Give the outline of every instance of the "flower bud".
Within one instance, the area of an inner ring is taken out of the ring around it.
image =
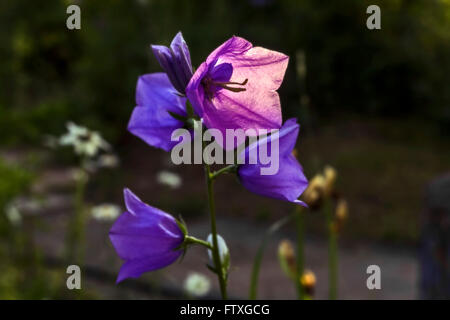
[[[173,86],[180,94],[184,95],[186,87],[193,75],[189,49],[180,31],[174,38],[169,48],[165,46],[157,45],[151,45],[154,54],[159,63],[166,73]]]
[[[341,222],[345,221],[348,217],[348,205],[346,200],[340,199],[337,204],[336,207],[335,213],[337,221],[340,222]]]
[[[279,245],[278,250],[278,255],[281,267],[285,274],[292,279],[296,279],[296,266],[294,249],[292,243],[288,240],[282,240]]]
[[[229,250],[224,239],[218,234],[217,235],[217,239],[219,251],[219,255],[223,270],[227,270],[229,269],[230,259]],[[215,266],[214,261],[213,254],[212,250],[208,249],[208,254],[211,266]],[[212,234],[209,234],[206,241],[209,243],[213,246],[213,238]]]
[[[319,201],[324,191],[325,185],[325,179],[323,175],[319,174],[316,174],[311,180],[308,187],[305,191],[303,196],[305,201],[308,205],[313,206]]]
[[[335,169],[334,168],[330,166],[326,166],[324,169],[324,174],[325,182],[324,186],[325,196],[327,196],[327,197],[331,195],[334,189],[335,182],[337,177],[337,173]]]
[[[305,271],[300,278],[300,282],[305,292],[308,296],[312,296],[313,295],[316,284],[316,277],[314,273],[310,270],[305,270]]]

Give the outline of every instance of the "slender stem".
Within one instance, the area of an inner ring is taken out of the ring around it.
[[[249,293],[249,299],[254,300],[257,298],[258,281],[259,273],[265,248],[266,248],[270,236],[291,220],[295,216],[291,215],[279,220],[272,224],[265,234],[263,238],[254,260],[252,271],[251,278]]]
[[[186,242],[189,243],[194,244],[198,244],[203,246],[207,248],[212,250],[213,248],[213,247],[209,242],[196,238],[192,236],[186,236],[185,239]]]
[[[329,281],[329,300],[336,300],[338,287],[337,286],[338,269],[337,242],[337,234],[334,225],[333,213],[330,199],[325,199],[325,206],[327,222],[327,226],[329,235],[328,244]]]
[[[216,217],[215,210],[215,206],[213,192],[213,180],[210,168],[210,166],[204,163],[206,177],[209,206],[210,213],[211,231],[213,243],[212,253],[213,253],[214,268],[218,277],[220,288],[221,294],[223,299],[227,299],[226,282],[225,276],[223,268],[220,257],[217,236]]]
[[[297,230],[297,253],[296,257],[297,261],[297,277],[296,282],[298,299],[303,300],[305,299],[303,286],[301,282],[301,278],[304,272],[304,212],[302,207],[298,207],[296,216]]]
[[[70,220],[68,228],[67,245],[67,255],[68,263],[82,265],[84,256],[85,211],[84,200],[84,193],[87,180],[87,173],[83,170],[76,182],[76,187],[74,201],[75,209],[71,219]]]

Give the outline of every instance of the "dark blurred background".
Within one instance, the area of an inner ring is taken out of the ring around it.
[[[244,37],[256,45],[283,52],[290,56],[290,62],[280,93],[284,118],[297,117],[302,127],[298,145],[299,158],[309,179],[329,163],[338,171],[338,188],[349,202],[350,216],[342,238],[344,242],[374,242],[391,247],[400,245],[415,249],[420,237],[420,215],[424,208],[423,196],[427,183],[450,169],[450,0],[381,0],[375,1],[347,0],[333,1],[295,0],[195,1],[179,0],[43,1],[7,0],[0,3],[0,144],[4,158],[1,163],[0,206],[25,190],[28,179],[39,179],[43,169],[59,168],[72,163],[69,157],[58,155],[55,160],[42,155],[43,135],[62,135],[66,121],[71,120],[101,132],[114,146],[121,159],[120,172],[97,179],[90,187],[89,198],[93,201],[113,201],[122,205],[121,188],[127,185],[149,202],[171,212],[182,213],[188,219],[205,219],[202,168],[171,168],[183,177],[186,186],[175,192],[158,186],[153,176],[168,163],[163,151],[152,149],[126,131],[126,127],[133,108],[136,82],[140,74],[162,71],[149,48],[150,44],[168,45],[177,31],[182,31],[190,50],[194,66],[198,66],[210,52],[233,35]],[[287,204],[252,196],[241,188],[236,191],[236,182],[229,178],[218,190],[219,210],[231,216],[245,216],[251,225],[254,221],[263,227],[294,209]],[[81,30],[66,29],[66,6],[77,3],[81,8]],[[371,3],[381,7],[381,30],[368,30],[366,9]],[[324,235],[323,217],[312,213],[308,227],[312,237]]]

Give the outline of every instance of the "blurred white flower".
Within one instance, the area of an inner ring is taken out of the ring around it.
[[[110,168],[114,168],[118,167],[119,163],[119,159],[116,155],[112,154],[103,154],[105,155],[101,155],[98,160],[98,165],[99,167]]]
[[[158,173],[157,178],[158,183],[169,186],[170,187],[174,189],[179,188],[182,184],[182,180],[180,176],[178,174],[167,171],[162,171]]]
[[[186,292],[187,293],[192,296],[199,297],[205,296],[210,290],[211,289],[211,285],[210,281],[207,277],[202,274],[194,272],[188,275],[184,282],[184,288]]]
[[[120,207],[116,205],[112,204],[100,204],[102,205],[94,206],[91,210],[91,214],[94,219],[101,221],[112,221],[114,220],[120,215],[121,211]]]
[[[59,138],[59,144],[65,146],[73,146],[76,154],[92,157],[96,156],[100,150],[106,151],[110,151],[110,146],[101,136],[98,132],[88,130],[86,127],[79,126],[72,122],[68,122],[67,125],[68,132]]]
[[[227,270],[228,270],[229,266],[229,250],[223,237],[218,234],[217,233],[217,238],[219,250],[219,256],[223,267]],[[208,254],[211,266],[215,266],[213,256],[212,250],[208,249]],[[206,241],[212,245],[213,247],[213,243],[212,234],[209,234]]]
[[[12,202],[13,203],[8,204],[5,209],[6,216],[10,222],[12,224],[16,226],[21,224],[22,220],[22,216],[18,209],[16,205]]]
[[[86,136],[88,132],[88,129],[84,127],[79,126],[72,122],[68,122],[66,125],[68,132],[62,136],[61,136],[59,141],[60,145],[75,145],[82,136]]]

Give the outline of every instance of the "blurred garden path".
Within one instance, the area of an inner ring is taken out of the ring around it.
[[[414,248],[360,241],[356,242],[341,241],[340,245],[339,260],[339,297],[343,299],[416,299],[418,295],[418,262]],[[181,263],[177,263],[161,271],[149,273],[138,279],[138,283],[145,283],[157,288],[166,288],[162,293],[146,292],[148,286],[140,286],[141,290],[132,290],[127,284],[128,280],[116,287],[114,281],[121,264],[108,238],[108,231],[112,223],[99,222],[91,219],[88,226],[87,239],[86,265],[94,270],[84,283],[83,288],[98,292],[98,298],[173,298],[180,297],[183,281],[190,272],[195,271],[206,274],[212,281],[217,294],[216,278],[206,269],[207,255],[204,249],[200,247],[191,248]],[[39,181],[32,187],[35,191],[46,195],[45,201],[40,204],[39,212],[32,212],[33,221],[38,221],[34,236],[36,243],[44,250],[44,256],[58,260],[62,258],[68,219],[72,211],[71,182],[71,171],[66,169],[53,169],[41,172]],[[267,220],[263,222],[250,216],[226,215],[219,208],[218,231],[226,240],[231,252],[231,270],[229,280],[230,297],[244,298],[248,296],[250,274],[254,257],[263,236],[270,224]],[[280,269],[277,256],[278,243],[283,239],[289,239],[295,243],[295,232],[287,226],[273,235],[265,252],[260,274],[259,299],[295,299],[295,288]],[[317,278],[316,299],[327,299],[327,244],[326,239],[309,235],[306,240],[306,268],[313,271]],[[200,238],[206,238],[209,232],[209,220],[205,214],[186,218],[190,234]],[[381,268],[381,290],[368,290],[366,286],[366,268],[373,263]],[[64,280],[67,276],[65,269],[60,272]]]

